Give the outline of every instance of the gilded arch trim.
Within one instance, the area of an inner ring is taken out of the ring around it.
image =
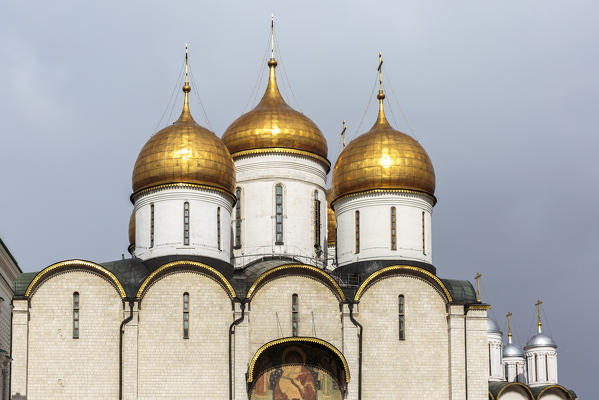
[[[559,389],[563,391],[567,396],[569,399],[574,400],[572,396],[568,390],[564,387],[560,385],[556,384],[552,384],[542,389],[537,396],[537,400],[540,399],[544,392],[550,389]]]
[[[512,386],[519,386],[525,389],[525,390],[528,394],[530,399],[534,400],[535,398],[532,392],[528,386],[520,382],[511,382],[509,383],[508,383],[500,389],[498,393],[496,398],[499,399],[503,392],[508,388]]]
[[[106,268],[98,264],[88,261],[77,259],[73,259],[60,262],[50,265],[36,275],[34,279],[29,284],[25,292],[25,297],[29,297],[36,288],[42,283],[44,279],[49,277],[58,272],[70,269],[79,269],[90,270],[98,273],[109,280],[115,287],[122,299],[126,297],[125,291],[122,285],[116,276]]]
[[[200,262],[180,260],[168,263],[163,265],[154,271],[147,277],[145,279],[141,285],[136,295],[137,299],[141,299],[145,293],[150,283],[151,283],[161,275],[168,270],[179,269],[185,269],[185,267],[190,267],[193,269],[203,271],[216,278],[219,283],[225,288],[231,298],[237,297],[235,290],[223,274],[214,268]]]
[[[332,351],[339,359],[342,363],[344,370],[346,380],[346,384],[350,382],[350,377],[349,368],[346,360],[342,353],[337,348],[327,341],[321,339],[310,337],[288,337],[285,338],[274,340],[265,344],[259,348],[251,360],[248,371],[247,380],[248,383],[253,382],[254,376],[254,369],[257,361],[262,353],[266,350],[274,346],[290,343],[313,343],[321,345]]]
[[[248,291],[246,297],[249,301],[253,297],[257,289],[270,278],[280,272],[288,270],[308,271],[308,272],[312,273],[325,281],[336,293],[341,301],[347,301],[341,288],[335,279],[327,273],[316,267],[304,264],[286,264],[271,269],[261,274],[252,285]]]
[[[430,272],[422,268],[408,265],[392,265],[377,271],[369,276],[360,286],[354,297],[354,301],[359,301],[362,296],[372,283],[384,275],[395,272],[411,272],[423,276],[432,280],[441,288],[449,302],[453,302],[453,299],[448,289],[439,278]]]

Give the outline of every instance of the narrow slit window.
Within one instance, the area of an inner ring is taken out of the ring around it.
[[[315,249],[319,250],[321,246],[320,247],[321,235],[321,226],[320,228],[321,213],[320,209],[321,207],[321,203],[318,197],[318,193],[316,190],[314,193],[314,230],[315,234],[314,236],[315,240],[314,245]]]
[[[277,184],[275,187],[275,199],[276,213],[275,217],[276,219],[276,240],[275,244],[279,245],[283,245],[283,189],[281,184]]]
[[[399,340],[405,340],[405,299],[403,295],[399,295],[398,298],[398,312],[399,336]]]
[[[151,249],[154,245],[154,221],[155,217],[154,204],[151,204],[150,207],[150,247]]]
[[[423,210],[422,215],[422,247],[423,255],[426,255],[426,241],[425,222],[425,213]]]
[[[396,222],[397,218],[396,207],[391,207],[391,217],[390,215],[391,220],[390,222],[391,230],[390,235],[391,233],[391,250],[397,250],[397,227]]]
[[[221,209],[219,206],[217,209],[217,242],[218,250],[222,250],[221,241]]]
[[[183,294],[183,339],[189,339],[189,292],[188,294],[187,292]]]
[[[537,356],[538,355],[534,354],[534,362],[535,378],[535,382],[538,382],[538,371]]]
[[[356,210],[355,215],[355,252],[357,255],[360,251],[360,212]]]
[[[189,245],[190,243],[190,213],[189,202],[185,202],[184,205],[184,213],[183,217],[184,221],[184,233],[183,231],[184,237],[184,245]]]
[[[237,200],[235,208],[235,248],[237,249],[241,248],[241,188],[238,187],[236,190],[236,196]]]
[[[73,293],[73,338],[78,340],[79,336],[79,321],[80,297],[78,292],[74,292],[76,293]]]
[[[292,336],[294,337],[298,336],[298,295],[293,293],[292,298]]]
[[[546,382],[549,381],[548,376],[548,356],[546,353],[545,358],[545,380]]]

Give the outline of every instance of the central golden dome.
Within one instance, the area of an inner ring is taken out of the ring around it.
[[[265,93],[258,105],[252,110],[241,116],[228,127],[222,138],[233,157],[257,151],[290,152],[296,151],[318,159],[329,165],[326,159],[328,150],[326,140],[316,124],[303,114],[291,108],[283,99],[278,88],[275,74],[276,60],[272,57],[268,62],[270,72],[268,85]]]
[[[188,94],[191,89],[187,81],[183,89],[185,96],[183,110],[178,120],[171,125],[161,130],[151,137],[142,149],[136,161],[133,173],[132,184],[134,194],[142,190],[166,184],[188,184],[206,186],[222,190],[233,195],[235,186],[235,171],[232,157],[223,142],[212,132],[196,123],[190,113],[188,101]]]
[[[429,195],[434,198],[435,184],[435,175],[432,163],[423,147],[414,139],[408,135],[392,128],[385,116],[383,106],[384,93],[380,90],[378,95],[379,103],[379,112],[377,120],[371,129],[354,140],[342,151],[334,167],[331,186],[333,202],[346,195],[374,190],[403,190],[421,192]]]

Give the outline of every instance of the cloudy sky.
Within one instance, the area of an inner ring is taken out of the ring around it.
[[[560,383],[577,391],[582,398],[592,398],[597,366],[596,335],[599,330],[599,313],[595,306],[599,279],[597,245],[599,234],[598,188],[599,64],[598,1],[375,1],[287,1],[170,2],[138,1],[67,2],[5,1],[0,6],[0,95],[1,145],[0,235],[25,271],[39,270],[56,261],[75,257],[104,262],[126,255],[132,169],[139,150],[157,128],[168,123],[178,114],[181,98],[167,108],[183,62],[184,43],[189,42],[192,71],[209,120],[202,119],[200,103],[194,97],[191,107],[197,119],[221,135],[228,125],[257,101],[254,86],[262,75],[260,94],[264,89],[266,68],[263,62],[267,48],[271,11],[276,14],[281,87],[288,101],[315,121],[329,140],[329,158],[333,163],[340,151],[340,121],[347,120],[351,138],[369,128],[375,118],[374,100],[359,128],[376,75],[377,53],[382,50],[385,61],[385,77],[392,123],[415,136],[427,150],[436,169],[438,202],[434,214],[434,262],[441,277],[472,279],[476,272],[482,272],[482,299],[494,305],[489,314],[505,327],[505,313],[512,311],[515,340],[522,345],[535,329],[535,300],[544,300],[544,327],[559,344]]]

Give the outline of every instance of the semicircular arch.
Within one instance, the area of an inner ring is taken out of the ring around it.
[[[568,399],[574,400],[574,399],[570,392],[564,387],[558,384],[552,384],[542,389],[537,396],[536,400],[540,400],[542,395],[547,391],[553,389],[561,390],[566,395]]]
[[[333,291],[340,302],[345,302],[346,300],[345,296],[341,288],[335,279],[331,275],[316,267],[305,264],[286,264],[271,269],[261,274],[254,282],[248,291],[246,297],[247,300],[251,300],[259,288],[272,279],[285,275],[294,274],[309,275],[324,283],[326,285]]]
[[[342,365],[343,371],[343,377],[347,385],[350,381],[350,374],[348,364],[342,352],[329,342],[315,337],[288,337],[284,338],[278,339],[269,342],[263,345],[256,351],[249,364],[247,376],[247,383],[250,384],[256,379],[256,370],[257,362],[264,353],[274,348],[281,347],[288,345],[296,345],[307,344],[316,345],[335,357],[336,360]]]
[[[520,382],[510,382],[505,385],[499,390],[495,399],[500,400],[501,396],[506,389],[513,387],[521,387],[527,394],[531,400],[534,400],[535,398],[532,392],[528,386]]]
[[[155,270],[145,278],[139,288],[136,296],[140,301],[153,283],[171,273],[178,271],[192,271],[201,273],[210,277],[220,284],[230,297],[232,299],[237,297],[235,290],[225,276],[215,268],[199,262],[193,261],[180,260],[165,264]]]
[[[119,280],[111,271],[100,265],[89,261],[76,259],[59,262],[51,265],[39,272],[29,284],[25,292],[25,297],[29,297],[33,295],[38,287],[46,280],[59,273],[71,270],[85,270],[93,272],[105,278],[118,292],[121,298],[125,298],[126,294],[125,290]]]
[[[360,286],[356,292],[354,297],[354,301],[359,302],[364,293],[375,283],[381,279],[391,275],[408,274],[417,276],[423,278],[427,281],[443,294],[447,302],[453,302],[453,299],[448,289],[445,285],[437,276],[422,268],[409,265],[393,265],[381,269],[368,276]]]

